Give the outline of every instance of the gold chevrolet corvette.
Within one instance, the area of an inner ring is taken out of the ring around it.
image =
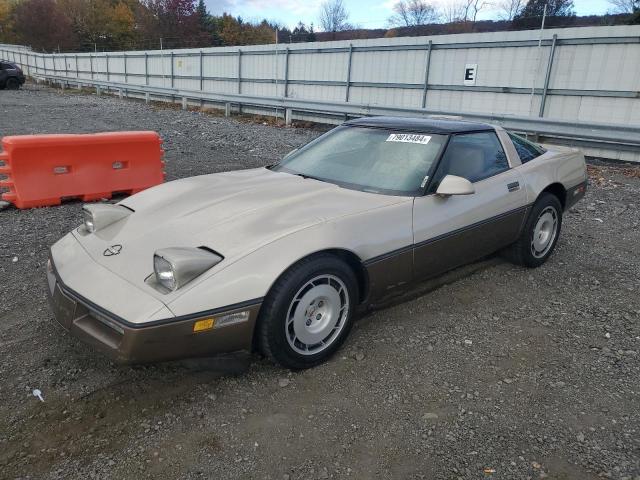
[[[535,268],[550,258],[560,234],[563,212],[584,196],[587,182],[584,156],[575,149],[556,147],[547,149],[493,125],[470,122],[403,118],[375,117],[348,121],[268,167],[200,176],[174,181],[151,188],[115,204],[84,205],[84,223],[51,246],[48,274],[50,300],[57,322],[77,337],[119,362],[149,362],[243,350],[258,350],[282,366],[295,369],[309,368],[327,360],[347,338],[357,310],[385,300],[414,283],[504,249],[515,263]]]

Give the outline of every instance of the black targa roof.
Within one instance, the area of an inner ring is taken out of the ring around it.
[[[493,130],[493,126],[483,123],[452,120],[421,118],[393,117],[378,116],[376,117],[364,117],[347,121],[343,125],[381,128],[393,130],[397,130],[414,132],[442,134],[465,133]]]

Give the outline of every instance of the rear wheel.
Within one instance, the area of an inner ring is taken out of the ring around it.
[[[507,249],[507,256],[515,263],[531,268],[540,266],[549,258],[556,246],[560,233],[562,221],[562,205],[555,195],[548,193],[543,193],[536,201],[530,213],[519,239]]]
[[[349,266],[336,257],[327,254],[308,258],[303,260],[286,271],[272,288],[261,309],[257,333],[260,350],[269,358],[285,367],[293,369],[302,369],[312,367],[324,362],[338,349],[347,337],[352,325],[354,312],[358,296],[357,280]]]
[[[19,82],[16,78],[10,77],[6,80],[6,89],[13,90],[18,90],[20,85]]]

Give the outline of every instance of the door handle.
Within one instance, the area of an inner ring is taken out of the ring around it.
[[[518,190],[520,189],[520,185],[518,181],[510,183],[507,186],[509,192],[513,192]]]

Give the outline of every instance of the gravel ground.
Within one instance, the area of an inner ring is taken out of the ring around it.
[[[117,367],[59,330],[52,321],[45,297],[44,268],[48,247],[80,221],[80,202],[24,211],[8,208],[0,216],[0,477],[44,479],[237,478],[278,479],[352,478],[463,479],[640,479],[640,213],[640,169],[601,165],[590,167],[592,183],[585,200],[567,214],[557,251],[546,265],[536,270],[519,269],[495,257],[452,274],[438,290],[422,284],[402,302],[366,315],[356,325],[343,349],[327,364],[305,372],[288,372],[247,354],[150,366]],[[318,130],[285,128],[145,105],[141,103],[29,86],[21,92],[0,91],[0,135],[52,132],[85,132],[132,129],[157,129],[165,140],[167,180],[198,174],[264,165],[319,134]],[[44,403],[31,395],[33,388],[43,391]]]

